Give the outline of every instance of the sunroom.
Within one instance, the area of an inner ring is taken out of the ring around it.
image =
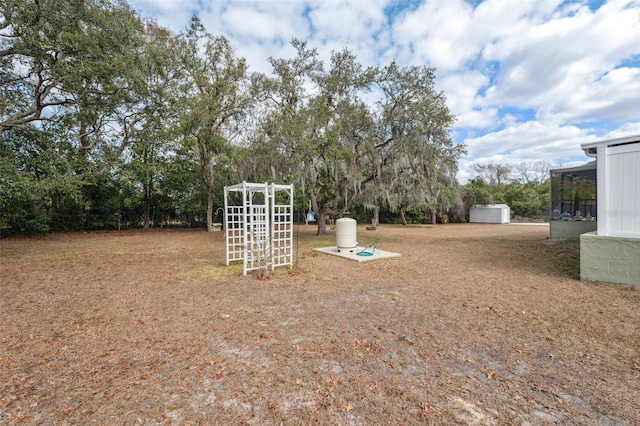
[[[555,169],[550,171],[550,239],[579,239],[580,234],[597,230],[596,165],[596,160],[581,166],[571,168]]]

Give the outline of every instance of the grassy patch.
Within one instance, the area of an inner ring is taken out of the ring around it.
[[[562,275],[580,280],[580,244],[579,240],[565,240],[557,241],[549,240],[545,247],[541,261],[547,263],[550,269],[560,271]]]
[[[219,279],[234,276],[238,276],[242,275],[243,269],[243,264],[234,264],[227,266],[224,264],[214,264],[212,265],[206,265],[197,267],[190,270],[190,275],[199,278],[215,279]]]

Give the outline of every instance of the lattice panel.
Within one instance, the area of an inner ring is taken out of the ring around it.
[[[289,205],[273,205],[272,233],[272,257],[273,267],[288,265],[293,264],[293,231],[292,210]]]
[[[228,206],[226,209],[226,222],[225,227],[227,247],[227,263],[235,261],[243,261],[244,257],[244,206]]]
[[[268,211],[266,205],[254,205],[249,207],[250,211],[249,217],[247,223],[246,245],[247,249],[246,260],[246,270],[248,271],[263,268],[270,263],[270,243],[268,221]]]

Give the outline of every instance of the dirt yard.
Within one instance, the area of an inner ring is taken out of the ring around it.
[[[374,231],[357,228],[361,246],[376,241],[377,248],[400,253],[401,257],[361,263],[313,252],[311,248],[335,245],[335,236],[315,237],[315,227],[302,225],[294,245],[298,261],[293,269],[282,268],[264,279],[242,275],[240,266],[225,267],[224,234],[181,230],[80,233],[0,240],[0,424],[61,425],[89,424],[104,425],[284,425],[538,424],[640,425],[640,288],[578,281],[578,243],[547,241],[547,226],[468,225],[408,226],[383,225]]]

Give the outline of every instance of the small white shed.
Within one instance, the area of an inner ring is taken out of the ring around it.
[[[493,204],[489,205],[476,205],[470,208],[470,223],[494,223],[501,224],[510,223],[510,209],[508,205],[504,204]]]

